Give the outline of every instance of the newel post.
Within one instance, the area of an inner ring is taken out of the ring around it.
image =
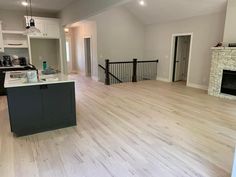
[[[133,69],[132,82],[137,82],[137,59],[133,59]]]
[[[109,59],[106,59],[105,62],[105,85],[110,85],[109,71]]]

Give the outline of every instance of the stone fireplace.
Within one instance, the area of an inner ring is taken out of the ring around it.
[[[236,101],[236,48],[234,47],[215,47],[211,49],[213,50],[212,54],[212,62],[211,66],[210,79],[208,91],[208,94],[214,96],[231,99],[235,99]]]

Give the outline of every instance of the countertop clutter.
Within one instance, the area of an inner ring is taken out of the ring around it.
[[[5,78],[6,72],[21,71],[26,71],[35,70],[35,67],[29,65],[25,66],[15,65],[14,66],[2,67],[0,67],[0,96],[7,95],[7,92],[5,88],[4,89]]]
[[[19,87],[32,86],[36,85],[53,84],[61,83],[74,82],[73,80],[68,78],[69,77],[65,75],[60,73],[59,74],[45,75],[40,74],[38,82],[29,83],[27,80],[27,76],[26,75],[27,71],[8,71],[10,72],[6,72],[4,87],[6,88]]]

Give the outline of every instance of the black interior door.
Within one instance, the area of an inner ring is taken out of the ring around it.
[[[172,82],[175,82],[176,80],[175,76],[176,74],[176,66],[179,61],[177,59],[178,45],[178,37],[176,37],[175,40],[174,55],[173,69]]]

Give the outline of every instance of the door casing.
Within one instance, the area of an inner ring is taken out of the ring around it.
[[[176,37],[181,36],[189,36],[191,37],[190,42],[189,55],[188,64],[187,81],[186,85],[189,86],[189,77],[191,69],[192,48],[193,40],[193,32],[189,33],[180,33],[172,34],[171,43],[170,61],[169,70],[169,82],[172,82],[173,76],[174,59],[175,49],[175,41]]]

